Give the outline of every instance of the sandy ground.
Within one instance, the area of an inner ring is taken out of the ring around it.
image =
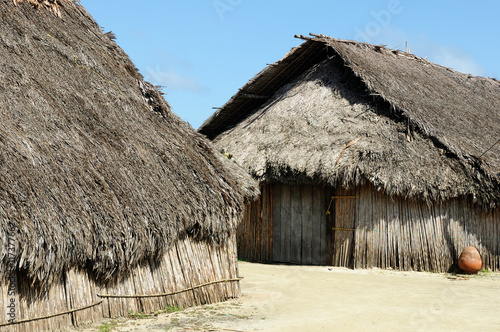
[[[240,274],[246,278],[241,282],[242,292],[241,298],[223,303],[197,307],[146,318],[105,321],[77,331],[115,331],[119,332],[138,331],[500,331],[500,273],[483,273],[466,279],[447,274],[440,274],[378,270],[351,270],[339,268],[300,266],[268,265],[240,262]]]

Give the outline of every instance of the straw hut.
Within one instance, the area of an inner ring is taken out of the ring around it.
[[[81,325],[107,317],[125,316],[130,312],[152,312],[170,306],[184,307],[228,299],[239,295],[235,232],[246,200],[258,195],[258,186],[248,174],[213,149],[211,143],[174,115],[158,90],[143,79],[125,53],[104,33],[80,4],[73,1],[10,1],[0,1],[0,275],[0,331],[41,331]]]
[[[500,269],[500,83],[496,80],[459,73],[408,53],[368,44],[313,35],[309,37],[298,36],[306,41],[292,50],[281,60],[265,68],[204,123],[199,131],[229,153],[261,183],[262,198],[250,206],[238,232],[238,250],[241,257],[250,260],[308,264],[322,264],[360,268],[376,267],[409,270],[445,271],[456,263],[461,251],[469,245],[479,247],[486,269]]]

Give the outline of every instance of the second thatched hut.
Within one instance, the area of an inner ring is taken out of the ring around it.
[[[245,219],[237,232],[240,257],[251,260],[307,264],[323,264],[360,268],[373,267],[435,271],[446,271],[456,263],[461,251],[469,245],[476,246],[482,254],[485,269],[500,270],[500,84],[497,80],[463,74],[410,54],[379,46],[316,35],[312,37],[298,36],[306,41],[292,50],[281,60],[267,67],[243,87],[199,129],[252,174],[261,184],[262,195],[259,201],[249,206]]]

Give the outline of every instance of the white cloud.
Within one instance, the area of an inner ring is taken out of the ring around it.
[[[153,84],[158,85],[165,86],[167,90],[180,90],[192,92],[197,94],[201,94],[208,91],[208,88],[202,86],[198,81],[196,77],[192,76],[182,75],[171,69],[166,71],[161,70],[160,66],[158,66],[154,69],[150,67],[146,67],[145,79]]]
[[[158,49],[154,54],[158,61],[163,64],[168,64],[169,67],[176,67],[181,68],[185,70],[192,70],[193,66],[190,62],[175,54],[163,49]]]
[[[428,45],[422,50],[420,50],[421,54],[426,54],[429,60],[443,66],[451,68],[460,72],[481,76],[486,76],[486,70],[478,64],[476,62],[472,57],[459,47],[440,45],[433,43]]]
[[[426,36],[421,35],[416,38],[409,38],[406,33],[399,29],[394,29],[389,26],[380,29],[380,33],[374,39],[373,43],[380,43],[386,45],[392,49],[397,49],[405,51],[406,46],[414,54],[423,58],[427,57],[428,60],[443,66],[448,67],[460,72],[481,76],[488,76],[487,70],[478,64],[471,55],[470,55],[463,49],[457,46],[453,46],[440,44],[430,39]]]

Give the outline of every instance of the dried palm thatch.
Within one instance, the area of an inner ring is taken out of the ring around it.
[[[17,266],[34,284],[47,286],[73,268],[88,269],[89,273],[110,280],[123,275],[143,261],[159,261],[176,240],[188,237],[214,244],[222,244],[235,232],[245,198],[255,197],[258,193],[255,183],[242,172],[232,174],[234,167],[199,134],[173,114],[155,87],[145,82],[125,53],[103,33],[84,8],[75,2],[29,1],[34,4],[60,10],[62,20],[25,2],[13,5],[11,1],[1,0],[0,5],[0,135],[0,245],[1,277],[6,278],[8,238],[15,237],[15,251],[11,253]]]
[[[500,204],[500,83],[493,79],[471,76],[437,65],[413,55],[368,44],[336,39],[315,34],[312,38],[300,36],[306,42],[292,50],[281,60],[267,67],[251,80],[219,110],[202,125],[199,130],[229,152],[261,182],[321,183],[347,186],[368,181],[388,194],[421,199],[430,202],[471,195],[481,206],[493,208]]]
[[[28,0],[26,1],[35,7],[35,8],[42,7],[51,11],[57,15],[57,16],[61,17],[61,13],[60,8],[61,8],[59,0]],[[13,0],[14,4],[17,3],[21,3],[24,1],[22,0]],[[65,1],[66,3],[66,0],[62,0]]]

